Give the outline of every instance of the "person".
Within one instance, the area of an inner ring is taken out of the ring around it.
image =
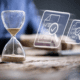
[[[5,10],[21,10],[25,11],[26,16],[25,17],[25,22],[22,28],[17,34],[16,36],[18,40],[20,40],[20,36],[23,34],[35,34],[37,32],[39,25],[40,19],[38,15],[38,12],[32,0],[0,0],[0,13]],[[0,53],[1,53],[5,44],[7,43],[11,36],[10,34],[5,28],[2,22],[1,17],[0,19]]]

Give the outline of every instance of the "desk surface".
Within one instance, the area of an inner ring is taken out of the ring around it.
[[[24,80],[22,79],[31,80],[73,80],[73,79],[67,79],[65,78],[70,76],[68,75],[72,75],[72,73],[70,72],[77,73],[79,72],[80,74],[80,67],[79,69],[80,61],[80,56],[56,56],[57,57],[51,56],[42,56],[49,52],[51,50],[43,49],[39,49],[29,48],[25,48],[26,56],[26,60],[22,63],[0,63],[0,79],[3,80],[1,79],[5,80],[3,79],[10,80],[8,79],[13,80]],[[74,52],[75,50],[80,51],[80,46],[74,46],[73,48]],[[26,44],[30,43],[34,44],[33,43],[34,40],[30,39],[28,40],[27,38]],[[31,42],[27,42],[29,41],[32,40]],[[25,41],[23,41],[24,43],[25,45]],[[76,80],[77,80],[79,79],[74,79]],[[30,38],[32,37],[27,37]],[[0,60],[1,62],[1,57]],[[73,78],[73,76],[71,77],[72,78]],[[69,46],[68,44],[67,46]],[[30,47],[32,47],[31,45]],[[77,75],[76,73],[75,75]]]
[[[53,80],[57,79],[55,80],[60,80],[67,76],[66,74],[71,70],[75,68],[80,64],[80,56],[73,56],[57,57],[52,57],[36,56],[27,56],[25,61],[22,63],[0,63],[0,79],[6,79],[4,78],[9,79],[21,79],[36,80],[46,80],[44,79],[49,80]]]

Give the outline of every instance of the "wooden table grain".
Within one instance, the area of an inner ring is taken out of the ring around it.
[[[5,63],[1,62],[1,55],[0,58],[0,80],[71,80],[67,78],[67,77],[73,73],[70,72],[76,73],[77,69],[78,66],[79,68],[80,62],[80,55],[76,56],[78,55],[74,56],[42,56],[47,53],[48,53],[48,51],[39,49],[30,48],[28,47],[29,48],[24,48],[26,55],[26,60],[22,63],[7,63],[9,62]],[[79,50],[80,48],[80,46],[76,46],[72,49],[75,50]],[[76,80],[75,78],[74,80]]]

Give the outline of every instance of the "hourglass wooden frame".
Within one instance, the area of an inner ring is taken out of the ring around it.
[[[7,62],[21,62],[25,60],[25,53],[23,48],[19,41],[17,40],[15,36],[16,36],[16,35],[22,27],[24,23],[25,19],[25,12],[20,10],[4,10],[6,11],[2,11],[1,15],[2,21],[4,25],[4,26],[9,33],[11,34],[11,38],[5,46],[2,53],[2,61]]]

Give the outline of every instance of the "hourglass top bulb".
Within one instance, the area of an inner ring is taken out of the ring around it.
[[[13,29],[17,28],[20,28],[21,29],[24,23],[25,19],[25,12],[20,10],[4,10],[6,11],[2,11],[1,16],[4,26],[6,29],[11,28],[15,28]]]

